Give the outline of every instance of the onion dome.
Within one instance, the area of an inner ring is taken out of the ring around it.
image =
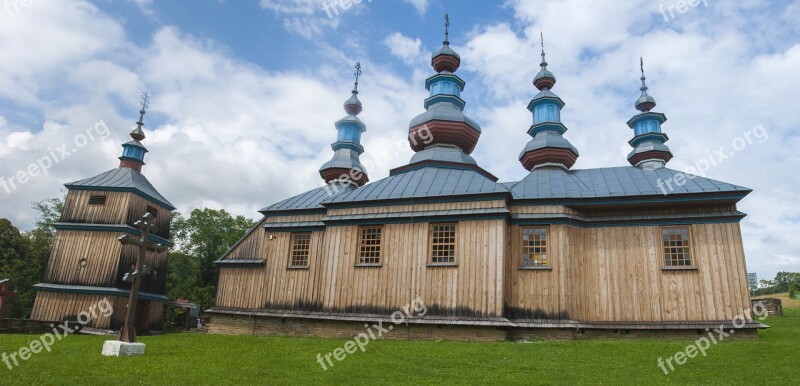
[[[541,69],[536,75],[533,80],[534,86],[539,90],[548,90],[552,88],[556,82],[556,78],[547,68],[547,64],[545,57],[545,53],[543,47],[543,34],[540,33],[541,42],[542,46],[541,56],[542,60],[540,64]]]
[[[136,124],[136,128],[131,131],[130,135],[133,140],[123,144],[123,154],[119,157],[120,163],[119,168],[130,168],[140,172],[143,165],[145,165],[144,156],[148,151],[140,142],[146,138],[142,128],[144,126],[143,117],[145,115],[149,102],[149,97],[146,91],[142,96],[142,106],[139,112],[140,113],[140,117]]]
[[[533,123],[527,132],[533,139],[527,144],[519,156],[519,160],[526,169],[530,171],[538,167],[553,166],[569,169],[573,166],[579,155],[577,150],[563,135],[567,130],[560,119],[560,113],[565,104],[559,97],[550,90],[556,81],[552,73],[546,68],[547,64],[545,58],[542,38],[542,56],[541,69],[534,79],[533,83],[540,91],[530,102],[527,108],[533,115]]]
[[[347,116],[336,122],[335,126],[338,131],[337,141],[332,144],[334,155],[332,159],[320,167],[320,175],[326,183],[353,184],[360,187],[369,182],[366,170],[360,162],[359,157],[365,150],[360,142],[361,134],[366,131],[366,125],[356,116],[362,112],[362,105],[358,97],[358,80],[361,74],[361,64],[356,63],[356,77],[355,86],[349,99],[345,101],[344,108]]]
[[[449,45],[449,16],[445,14],[445,38],[442,48],[433,53],[432,66],[437,73],[426,80],[425,88],[431,93],[424,103],[426,111],[412,120],[409,125],[409,134],[408,141],[413,151],[419,152],[429,147],[440,145],[452,145],[469,155],[474,150],[481,133],[481,128],[475,121],[464,115],[465,101],[460,97],[465,87],[465,82],[455,74],[460,64],[460,57]]]
[[[642,85],[640,89],[642,93],[635,103],[635,108],[641,112],[630,119],[627,123],[630,128],[634,130],[634,138],[628,142],[634,148],[627,158],[631,165],[645,169],[662,169],[673,156],[669,148],[665,143],[669,139],[667,135],[661,132],[661,126],[667,119],[664,114],[650,111],[657,105],[654,98],[647,93],[646,79],[643,68],[643,59],[640,58],[641,79]]]
[[[648,112],[656,106],[656,102],[654,98],[647,93],[648,88],[646,84],[646,78],[644,74],[643,67],[643,58],[640,57],[640,66],[642,74],[640,78],[642,84],[640,88],[641,96],[637,100],[635,104],[636,109],[642,112]]]
[[[449,35],[449,29],[450,23],[448,13],[445,16],[445,38],[443,42],[443,47],[436,51],[432,55],[432,66],[436,72],[445,72],[443,71],[454,73],[460,67],[461,57],[454,50],[450,48]]]

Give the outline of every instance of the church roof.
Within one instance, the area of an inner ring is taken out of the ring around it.
[[[127,191],[135,193],[159,204],[170,210],[176,209],[170,202],[157,191],[144,175],[135,169],[125,167],[110,170],[93,177],[65,184],[68,189],[85,190],[114,191]]]
[[[263,214],[267,214],[266,212],[299,211],[297,210],[324,210],[324,207],[319,204],[330,197],[350,192],[356,188],[350,184],[338,187],[327,185],[317,188],[308,191],[284,200],[264,208],[259,211]]]
[[[658,196],[688,194],[735,193],[749,194],[751,189],[698,176],[691,179],[689,174],[666,168],[646,170],[631,166],[576,170],[569,171],[554,167],[535,168],[529,175],[510,188],[513,199],[548,199],[571,198],[599,198],[645,196]],[[675,181],[685,181],[681,186]]]
[[[335,196],[324,202],[333,204],[337,203],[371,201],[422,198],[453,196],[478,195],[500,193],[507,193],[508,189],[474,170],[428,166],[390,176],[352,191]]]

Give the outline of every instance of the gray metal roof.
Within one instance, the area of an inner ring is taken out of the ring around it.
[[[348,148],[343,148],[335,151],[332,159],[321,166],[319,170],[321,171],[333,168],[339,168],[352,170],[356,170],[362,173],[366,174],[366,168],[361,163],[359,159],[359,154],[358,152]]]
[[[290,222],[268,223],[264,224],[262,227],[270,230],[275,229],[298,228],[304,228],[325,227],[324,223],[320,221],[304,221],[300,222]]]
[[[461,58],[459,54],[455,52],[452,48],[450,48],[449,44],[445,44],[438,50],[433,52],[432,54],[432,58],[434,58],[441,55],[450,55],[455,57],[459,59],[460,60]]]
[[[505,215],[511,212],[505,208],[481,208],[479,209],[440,210],[426,211],[414,211],[386,213],[364,214],[337,215],[327,216],[321,219],[322,223],[365,220],[383,220],[406,219],[408,218],[419,219],[441,217],[466,216],[497,215]]]
[[[504,186],[496,183],[479,173],[470,169],[465,170],[441,167],[432,165],[394,175],[369,184],[355,190],[332,197],[323,203],[333,203],[419,198],[472,195],[509,192]]]
[[[477,122],[467,116],[458,108],[453,103],[445,102],[440,102],[431,106],[423,113],[412,119],[409,125],[409,129],[434,120],[458,122],[464,122],[479,133],[481,132],[481,127]]]
[[[571,150],[575,155],[579,155],[578,151],[567,139],[563,138],[561,134],[553,131],[548,130],[536,134],[534,138],[527,143],[525,147],[519,155],[518,159],[522,160],[526,153],[536,150],[546,148],[565,148]]]
[[[355,189],[355,186],[347,184],[345,185],[326,185],[303,193],[279,202],[262,209],[259,212],[266,214],[265,212],[290,211],[300,210],[321,209],[325,209],[319,204],[328,198],[347,193]]]
[[[436,144],[416,153],[412,158],[409,163],[410,164],[431,160],[434,161],[439,161],[477,165],[476,161],[462,150],[456,146],[447,144]]]
[[[512,199],[543,199],[621,197],[660,195],[669,194],[682,194],[736,192],[749,193],[750,189],[698,176],[690,179],[687,174],[675,170],[664,168],[653,170],[643,170],[635,166],[575,170],[568,171],[554,167],[535,168],[528,176],[511,187]],[[684,175],[685,182],[681,187],[676,183],[675,176]],[[657,184],[661,179],[664,191]],[[666,184],[670,180],[672,189]]]
[[[139,194],[146,198],[154,201],[171,210],[175,210],[174,206],[156,190],[143,174],[131,168],[124,167],[110,170],[93,177],[65,184],[68,189],[94,190],[107,191],[130,191]]]

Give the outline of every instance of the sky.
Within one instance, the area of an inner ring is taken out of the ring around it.
[[[116,167],[121,148],[138,117],[140,94],[146,90],[152,98],[145,117],[146,177],[183,213],[206,206],[258,219],[257,209],[324,184],[317,169],[333,155],[330,146],[337,136],[333,123],[345,115],[341,103],[350,96],[355,61],[364,67],[359,87],[367,131],[361,138],[366,151],[362,156],[372,182],[387,176],[390,169],[406,164],[413,154],[406,139],[409,120],[424,111],[425,79],[433,74],[429,54],[442,45],[444,12],[450,13],[452,47],[463,57],[459,74],[466,82],[466,114],[481,124],[483,133],[473,155],[480,165],[504,181],[517,181],[528,173],[516,159],[527,140],[531,117],[525,106],[536,93],[531,83],[540,62],[540,31],[544,36],[548,64],[558,81],[553,90],[567,103],[560,117],[569,130],[564,136],[581,151],[574,169],[625,166],[632,132],[626,125],[639,94],[639,57],[643,55],[649,91],[668,120],[662,127],[675,158],[667,166],[674,169],[702,168],[706,177],[754,189],[738,206],[748,216],[741,222],[749,271],[766,280],[780,271],[800,271],[800,174],[796,173],[800,135],[800,1],[643,0],[607,1],[565,0],[456,1],[452,0],[137,0],[0,0],[0,214],[25,231],[36,221],[31,202],[62,195],[64,183],[87,178]]]

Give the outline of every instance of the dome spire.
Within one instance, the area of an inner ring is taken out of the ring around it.
[[[646,77],[644,71],[643,59],[640,55],[641,88],[641,94],[635,103],[635,108],[641,112],[631,118],[627,123],[630,128],[634,130],[634,137],[628,143],[634,148],[627,158],[631,165],[644,169],[662,169],[673,156],[668,146],[665,145],[669,138],[661,129],[661,125],[668,120],[664,114],[650,111],[656,106],[655,99],[647,93]]]
[[[123,149],[123,154],[119,157],[120,161],[119,168],[130,168],[140,172],[143,165],[145,165],[143,160],[145,154],[149,151],[139,142],[145,139],[145,135],[143,129],[143,118],[149,105],[149,95],[147,91],[142,93],[140,115],[139,119],[136,123],[136,127],[129,133],[133,140],[122,145]]]
[[[461,152],[469,154],[473,151],[481,132],[480,126],[464,114],[465,102],[460,96],[464,89],[466,84],[460,77],[455,74],[460,65],[461,58],[449,45],[449,36],[450,20],[449,15],[445,13],[445,39],[441,48],[432,54],[432,66],[437,73],[426,80],[425,87],[429,92],[429,96],[424,102],[425,112],[412,119],[409,125],[409,132],[408,141],[413,151],[418,152],[437,145],[444,145],[456,148]]]
[[[541,53],[541,57],[542,59],[540,65],[541,68],[546,68],[547,64],[545,56],[544,46],[543,39],[543,33],[540,29],[540,35]]]
[[[343,105],[347,116],[336,122],[335,126],[338,131],[337,141],[333,143],[331,147],[334,152],[334,157],[320,168],[320,176],[328,183],[353,184],[357,186],[362,186],[368,182],[366,170],[360,162],[359,157],[365,150],[360,142],[361,135],[366,129],[365,124],[356,116],[362,112],[362,102],[356,97],[359,93],[358,88],[359,79],[362,74],[360,61],[355,66],[355,80],[352,95]]]
[[[540,90],[548,90],[552,88],[556,82],[556,78],[547,68],[548,63],[546,62],[546,58],[544,48],[543,38],[543,34],[540,30],[541,57],[540,70],[535,77],[533,83],[536,88]]]
[[[352,95],[344,104],[345,112],[349,115],[357,116],[362,110],[362,105],[360,101],[357,96],[359,94],[358,87],[359,83],[359,79],[362,74],[361,65],[359,61],[355,65],[356,72],[354,74],[355,78],[354,87],[352,91]]]
[[[577,150],[563,135],[567,130],[560,119],[560,112],[565,104],[551,89],[556,82],[555,76],[547,69],[543,40],[543,33],[540,32],[541,56],[540,70],[535,77],[533,81],[534,86],[541,91],[529,102],[528,109],[533,115],[533,123],[527,132],[533,138],[525,147],[519,156],[519,160],[526,169],[530,171],[538,167],[553,166],[569,169],[573,166],[577,159],[579,154]]]
[[[449,39],[449,33],[450,21],[449,14],[445,12],[445,37],[443,43],[443,45],[448,45],[450,44]]]
[[[636,109],[642,112],[648,112],[657,105],[653,97],[650,96],[647,92],[648,88],[646,84],[646,77],[644,71],[643,59],[640,55],[640,67],[641,75],[640,79],[642,83],[640,90],[642,93],[639,99],[636,101],[635,106]]]

